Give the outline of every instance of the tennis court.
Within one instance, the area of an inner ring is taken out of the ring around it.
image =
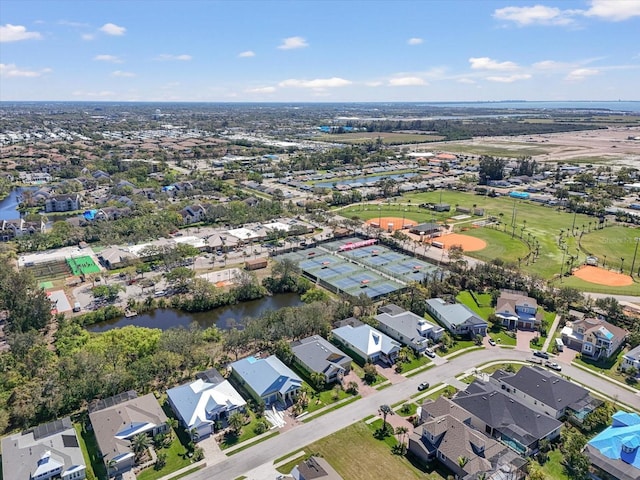
[[[74,276],[87,275],[87,274],[96,273],[100,272],[100,268],[98,267],[90,256],[83,256],[79,257],[69,258],[68,257],[67,262],[71,271]]]
[[[297,262],[299,266],[307,277],[331,291],[338,293],[345,293],[352,296],[358,296],[363,293],[371,298],[375,298],[405,288],[402,284],[385,278],[374,270],[361,265],[357,265],[339,256],[328,254],[325,250],[315,249],[293,252],[275,258],[287,258]]]

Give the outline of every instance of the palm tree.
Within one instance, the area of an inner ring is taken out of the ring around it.
[[[385,427],[386,423],[386,419],[388,415],[393,415],[394,413],[390,406],[386,404],[384,404],[379,407],[379,413],[382,414],[383,418],[383,428]]]
[[[139,433],[133,437],[131,441],[131,445],[135,455],[136,459],[139,459],[145,451],[146,451],[150,444],[149,437],[144,433]]]
[[[166,422],[167,425],[169,430],[170,439],[173,440],[174,429],[178,428],[179,423],[177,419],[172,418],[168,418]]]
[[[244,416],[239,412],[235,412],[228,418],[228,423],[230,427],[235,435],[239,435],[240,432],[244,423]]]
[[[310,378],[314,386],[317,390],[323,390],[325,386],[326,379],[325,375],[321,372],[312,372],[310,376]]]
[[[457,460],[458,464],[460,467],[460,468],[464,468],[464,467],[467,463],[469,459],[468,458],[464,456],[460,456]]]

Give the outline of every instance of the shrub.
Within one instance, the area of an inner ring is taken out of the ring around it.
[[[266,420],[261,420],[255,425],[254,430],[254,432],[258,435],[265,433],[269,428],[269,426]]]

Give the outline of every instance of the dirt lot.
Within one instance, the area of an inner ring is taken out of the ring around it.
[[[542,151],[546,153],[533,155],[538,161],[560,161],[583,160],[588,161],[592,159],[593,163],[609,163],[615,161],[618,165],[637,166],[640,161],[640,140],[629,140],[628,137],[640,137],[640,127],[613,127],[607,129],[537,135],[531,135],[477,138],[470,140],[458,142],[441,142],[442,150],[447,150],[447,145],[455,146],[456,151],[465,145],[471,152],[482,154],[484,150],[505,150],[515,152],[521,151],[523,155],[533,149]]]

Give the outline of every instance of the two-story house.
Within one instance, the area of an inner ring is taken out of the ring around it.
[[[391,304],[380,307],[380,313],[375,317],[378,322],[377,329],[401,343],[412,348],[417,352],[422,352],[428,347],[429,341],[438,342],[444,332],[443,328],[429,322],[424,318],[405,310],[394,304]]]
[[[502,321],[502,325],[511,330],[520,329],[532,330],[540,325],[542,315],[537,312],[538,306],[536,300],[526,295],[522,292],[509,290],[503,290],[497,301],[495,315]]]
[[[502,392],[533,409],[546,415],[560,420],[570,416],[574,417],[577,421],[582,421],[586,415],[603,403],[599,400],[591,397],[588,390],[577,384],[570,382],[550,371],[537,366],[531,367],[525,366],[516,373],[510,373],[500,370],[496,371],[490,378],[489,382]]]
[[[310,375],[315,372],[324,374],[326,384],[338,382],[350,371],[351,367],[352,359],[326,340],[318,335],[309,337],[294,342],[290,345],[294,355],[294,361]]]
[[[448,303],[444,300],[440,298],[434,298],[426,301],[427,312],[448,330],[455,335],[466,336],[472,338],[478,335],[485,336],[487,329],[487,322],[481,318],[474,312],[463,304],[455,303]]]
[[[2,440],[2,462],[3,478],[13,480],[83,480],[86,476],[86,464],[79,443],[77,435],[69,416],[25,431],[6,436]]]
[[[640,344],[638,346],[630,350],[623,355],[623,359],[620,367],[624,372],[631,368],[635,368],[637,372],[640,372]]]
[[[571,348],[577,350],[582,354],[594,359],[607,358],[611,357],[623,344],[628,334],[626,330],[611,324],[603,319],[591,318],[583,318],[585,319],[567,322],[561,332],[563,344]]]

